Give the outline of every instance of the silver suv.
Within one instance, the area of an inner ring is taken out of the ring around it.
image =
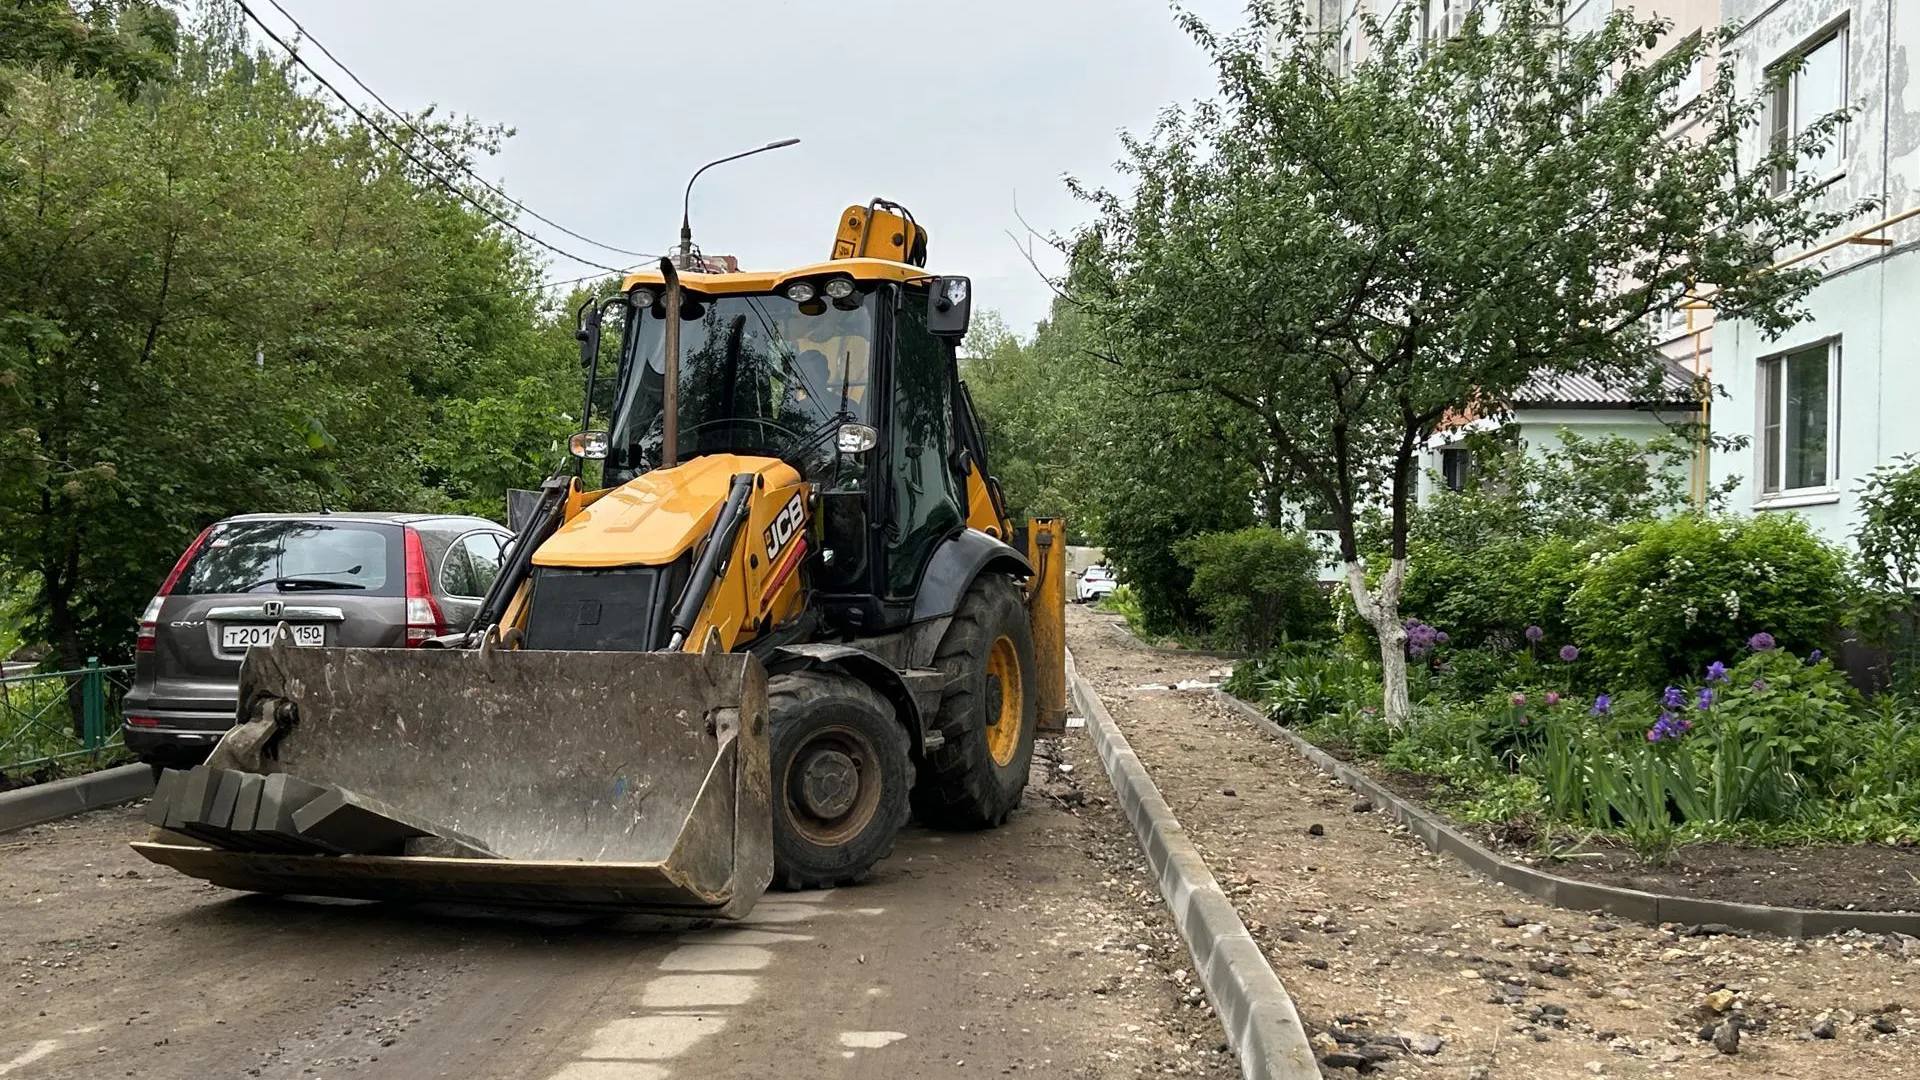
[[[381,513],[237,515],[207,528],[180,558],[143,615],[136,645],[134,683],[122,702],[125,745],[149,763],[181,768],[200,762],[236,718],[238,669],[248,647],[267,644],[276,625],[286,622],[300,646],[413,647],[436,635],[465,629],[499,571],[512,534],[497,523],[480,517]]]

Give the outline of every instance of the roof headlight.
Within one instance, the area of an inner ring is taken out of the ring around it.
[[[631,306],[636,309],[644,309],[651,308],[657,298],[657,294],[652,288],[642,285],[629,290],[629,301]]]
[[[817,294],[816,288],[811,281],[796,281],[789,284],[784,291],[786,298],[798,304],[803,304],[814,299]]]
[[[823,290],[826,296],[834,300],[841,300],[849,297],[855,292],[855,283],[851,278],[843,277],[835,277],[826,282]]]

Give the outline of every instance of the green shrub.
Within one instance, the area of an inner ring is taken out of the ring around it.
[[[1846,600],[1843,554],[1815,536],[1803,520],[1793,515],[1767,514],[1749,518],[1685,515],[1665,520],[1629,523],[1587,545],[1587,563],[1566,606],[1569,637],[1584,650],[1593,671],[1622,685],[1654,685],[1700,671],[1710,662],[1739,656],[1751,635],[1766,631],[1783,647],[1798,651],[1830,646]]]
[[[1139,596],[1130,584],[1119,584],[1095,604],[1096,610],[1123,615],[1131,633],[1143,640],[1149,640],[1147,627]]]
[[[1401,601],[1401,611],[1448,632],[1454,646],[1512,648],[1522,645],[1524,629],[1531,624],[1544,627],[1552,641],[1566,641],[1565,602],[1577,582],[1582,556],[1578,543],[1568,536],[1495,537],[1484,543],[1465,547],[1433,540],[1416,541],[1409,545],[1409,573]]]
[[[1228,691],[1262,702],[1273,721],[1293,728],[1305,728],[1345,714],[1363,714],[1369,707],[1377,714],[1381,698],[1379,664],[1324,646],[1295,642],[1261,659],[1237,665]]]
[[[1315,577],[1319,561],[1305,535],[1262,526],[1253,526],[1233,531],[1205,533],[1175,543],[1174,552],[1191,574],[1189,592],[1210,623],[1214,640],[1225,646],[1259,653],[1284,640],[1301,640],[1327,636],[1330,628],[1330,609]]]

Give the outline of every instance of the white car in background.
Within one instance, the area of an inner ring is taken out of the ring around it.
[[[1076,601],[1083,602],[1096,601],[1112,593],[1117,586],[1117,581],[1112,570],[1104,565],[1097,565],[1088,568],[1081,574],[1076,587]]]

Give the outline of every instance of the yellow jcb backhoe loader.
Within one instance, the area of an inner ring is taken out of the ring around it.
[[[227,887],[281,893],[594,907],[720,917],[743,916],[770,884],[800,889],[858,881],[890,851],[910,812],[934,828],[997,827],[1021,799],[1037,731],[1064,725],[1064,528],[1057,519],[1010,523],[955,356],[970,313],[969,279],[926,272],[926,233],[901,206],[880,200],[844,212],[829,261],[780,272],[739,272],[684,249],[578,312],[586,393],[574,469],[514,501],[512,550],[470,628],[415,649],[299,648],[286,632],[245,659],[238,722],[201,771],[167,775],[149,819],[168,830],[134,846],[147,858]]]

